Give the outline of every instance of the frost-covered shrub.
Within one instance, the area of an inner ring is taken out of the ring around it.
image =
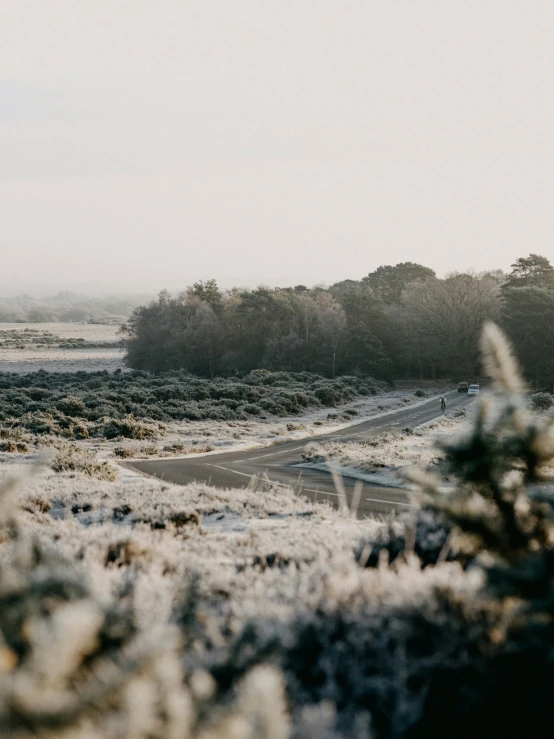
[[[82,417],[86,410],[86,406],[80,398],[69,396],[57,400],[56,407],[57,409],[66,415],[76,417]]]
[[[242,378],[200,378],[183,371],[171,371],[158,376],[136,371],[125,373],[110,374],[106,372],[63,374],[40,372],[24,375],[0,374],[0,421],[26,429],[36,434],[50,434],[73,438],[108,434],[114,438],[135,433],[125,421],[130,417],[142,422],[167,422],[173,420],[245,420],[254,417],[298,415],[311,407],[331,406],[354,399],[368,392],[367,378],[343,377],[328,379],[306,372],[292,373],[257,370]],[[126,427],[115,428],[120,422]]]
[[[424,390],[420,389],[417,389],[414,394],[415,396],[419,398],[423,398],[427,396],[427,395]]]
[[[533,409],[538,410],[549,410],[554,404],[554,397],[549,393],[543,392],[536,393],[531,397],[531,402]]]
[[[19,522],[13,499],[17,491],[17,481],[11,480],[0,486],[0,735],[16,739],[82,739],[95,736],[104,739],[226,739],[230,737],[284,739],[291,735],[282,678],[274,668],[260,666],[243,672],[221,700],[212,677],[205,669],[184,670],[183,647],[192,641],[194,614],[175,625],[158,624],[154,633],[141,627],[134,576],[130,574],[109,599],[99,599],[89,586],[86,573],[34,536]],[[120,567],[127,570],[141,559],[142,553],[137,544],[121,536],[107,547],[104,564],[107,571]]]
[[[331,707],[332,737],[417,737],[435,739],[460,735],[445,732],[449,726],[463,719],[469,703],[459,699],[461,678],[469,693],[480,681],[481,673],[486,671],[486,651],[490,644],[489,629],[492,621],[489,612],[473,602],[480,577],[466,577],[457,564],[449,564],[427,575],[414,564],[370,572],[348,567],[324,574],[323,595],[315,608],[306,608],[299,602],[295,616],[284,623],[261,618],[251,620],[230,642],[228,647],[213,651],[209,668],[221,692],[225,692],[258,661],[271,662],[283,671],[295,723],[301,725],[303,714],[312,714],[323,703]],[[313,736],[307,732],[298,736]]]
[[[122,419],[112,419],[101,427],[101,434],[105,439],[124,438],[142,440],[154,438],[161,433],[161,429],[147,425],[138,421],[132,416],[128,416]]]
[[[74,446],[64,446],[57,450],[51,463],[51,469],[56,472],[76,472],[84,474],[100,479],[109,480],[113,480],[117,478],[117,473],[115,469],[106,462],[98,462],[93,452],[87,449]]]
[[[186,736],[181,727],[191,725],[190,702],[182,682],[179,664],[174,650],[175,638],[169,630],[160,640],[153,640],[139,630],[135,614],[132,582],[128,581],[115,600],[108,604],[99,602],[91,593],[82,574],[54,550],[47,549],[18,525],[9,499],[16,491],[15,480],[0,487],[0,526],[2,533],[0,568],[0,733],[15,739],[58,737],[70,739],[86,735],[130,738],[139,737]]]

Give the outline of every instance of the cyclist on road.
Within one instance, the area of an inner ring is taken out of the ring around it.
[[[444,412],[446,408],[447,401],[445,397],[443,395],[440,399],[441,407],[441,411]]]

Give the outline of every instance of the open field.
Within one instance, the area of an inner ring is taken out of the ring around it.
[[[33,333],[49,333],[64,339],[73,338],[82,339],[88,342],[111,342],[115,343],[118,341],[117,334],[119,327],[114,325],[95,324],[85,323],[68,323],[56,322],[54,323],[0,323],[0,331],[18,332],[19,333],[27,331]]]
[[[123,351],[119,345],[117,335],[118,327],[109,325],[62,323],[30,324],[18,323],[0,323],[0,372],[10,372],[24,374],[41,370],[57,373],[87,371],[95,371],[123,369]],[[71,346],[71,340],[76,340]]]

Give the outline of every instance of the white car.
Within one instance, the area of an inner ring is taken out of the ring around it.
[[[468,396],[472,396],[479,395],[480,391],[480,386],[477,384],[473,384],[469,386],[468,392]]]

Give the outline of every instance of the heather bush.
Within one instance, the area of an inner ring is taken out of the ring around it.
[[[138,440],[142,440],[154,438],[161,434],[162,428],[147,425],[137,421],[132,415],[119,419],[112,419],[101,427],[101,436],[107,439],[125,438]]]
[[[387,563],[393,563],[400,557],[406,558],[414,554],[421,564],[422,568],[432,565],[436,565],[440,561],[452,561],[457,558],[451,544],[451,528],[446,521],[441,519],[429,511],[422,510],[415,516],[411,514],[404,514],[394,519],[383,528],[376,539],[360,542],[355,549],[355,559],[362,567],[377,567],[385,555]]]
[[[115,469],[106,462],[98,462],[93,452],[87,449],[67,445],[57,449],[55,454],[51,462],[51,467],[55,472],[64,473],[82,473],[100,479],[109,480],[113,480],[117,478],[117,473]]]
[[[144,372],[135,372],[110,374],[106,372],[51,374],[40,372],[23,375],[0,373],[0,422],[38,434],[49,434],[71,438],[93,437],[146,439],[156,432],[152,422],[161,423],[177,420],[212,420],[225,421],[298,415],[310,408],[346,402],[360,396],[368,381],[353,377],[340,377],[330,381],[306,372],[296,373],[272,372],[260,370],[252,372],[244,378],[217,378],[210,380],[193,376],[183,371],[174,371],[154,376]]]
[[[92,595],[82,575],[70,563],[29,535],[18,525],[10,499],[15,494],[17,485],[13,479],[0,488],[0,527],[2,531],[2,556],[0,562],[0,733],[15,739],[58,737],[80,737],[92,731],[92,735],[109,737],[186,736],[181,727],[190,725],[190,708],[174,649],[175,637],[168,631],[160,640],[153,640],[140,631],[135,617],[133,585],[129,580],[111,603],[102,603]],[[139,713],[137,699],[143,704]]]

